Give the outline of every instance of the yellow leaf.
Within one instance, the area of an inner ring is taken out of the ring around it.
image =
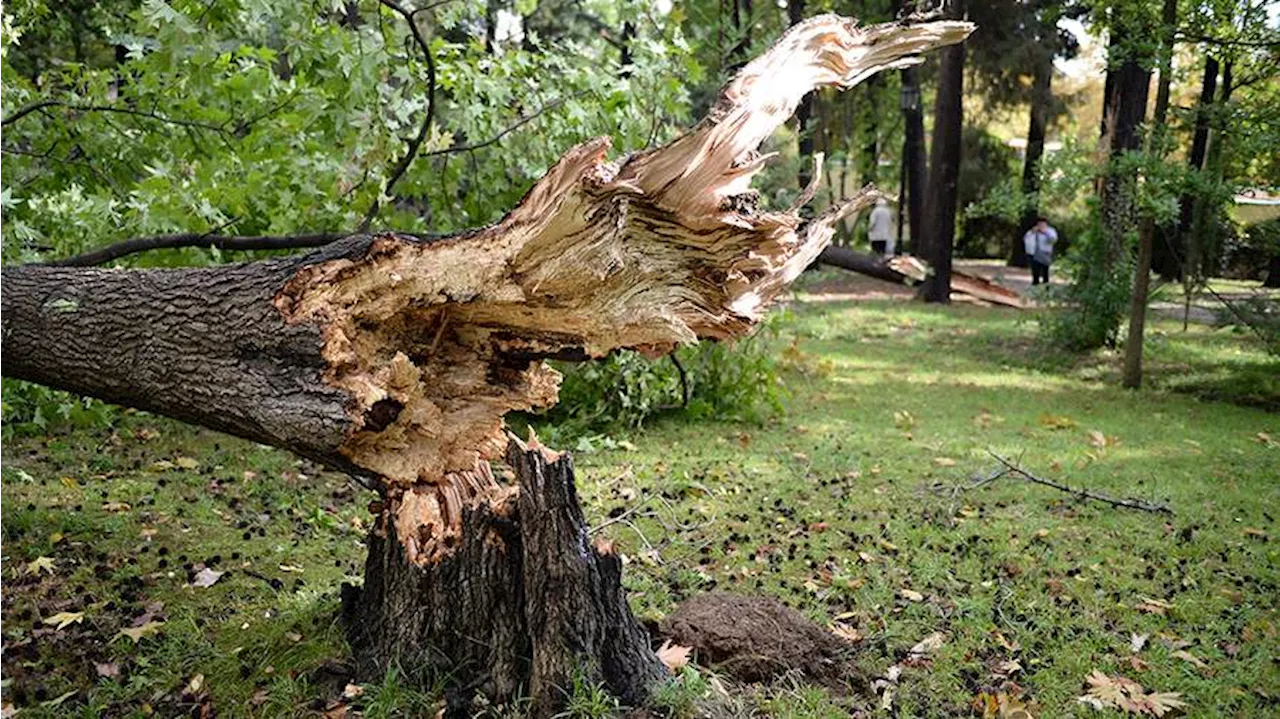
[[[1044,414],[1039,419],[1039,423],[1043,426],[1051,430],[1069,429],[1076,426],[1076,422],[1070,418],[1065,416],[1057,416],[1049,414]]]
[[[60,478],[60,482],[68,489],[77,489],[79,486],[76,480],[71,477],[65,476]]]
[[[956,466],[957,462],[954,458],[945,457],[937,457],[933,460],[936,465],[944,467],[951,467]]]
[[[181,456],[174,459],[174,464],[178,467],[185,470],[193,470],[199,468],[199,462],[191,457]]]
[[[146,637],[155,635],[160,633],[165,622],[149,621],[140,626],[122,629],[113,637],[112,642],[122,636],[128,637],[136,644]]]
[[[40,556],[25,565],[25,574],[36,574],[43,571],[50,575],[55,573],[55,559],[44,556]]]
[[[43,619],[43,623],[47,625],[56,625],[56,628],[60,630],[73,623],[81,623],[84,618],[84,612],[62,612]]]
[[[841,638],[852,643],[856,643],[861,641],[865,638],[857,629],[849,625],[839,622],[831,624],[831,629],[832,633]]]

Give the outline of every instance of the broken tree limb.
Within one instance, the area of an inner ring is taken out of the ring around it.
[[[844,247],[828,246],[818,256],[815,262],[855,272],[892,283],[913,285],[924,281],[931,269],[918,258],[908,255],[881,257],[852,250]],[[1023,309],[1027,306],[1023,297],[1018,293],[979,276],[953,269],[951,275],[951,291],[987,302]]]
[[[837,220],[872,203],[879,193],[866,189],[802,226],[797,208],[763,211],[749,183],[769,158],[757,149],[810,91],[822,87],[847,88],[878,71],[918,64],[921,51],[963,40],[973,27],[961,22],[861,27],[829,14],[794,25],[767,53],[748,64],[724,89],[707,118],[667,146],[608,162],[609,138],[592,139],[568,151],[500,223],[447,237],[427,239],[389,233],[351,236],[300,256],[198,269],[128,271],[27,265],[3,269],[3,374],[167,415],[283,448],[365,478],[382,491],[363,588],[346,598],[353,648],[366,675],[404,657],[457,668],[456,681],[505,702],[523,685],[549,693],[562,675],[563,656],[536,668],[541,630],[506,614],[546,615],[528,591],[561,572],[576,572],[595,589],[585,619],[620,634],[624,647],[594,640],[596,630],[561,622],[561,631],[583,634],[565,650],[602,670],[601,680],[623,696],[638,697],[653,665],[643,638],[607,617],[625,614],[615,567],[606,558],[583,570],[524,553],[515,565],[516,537],[526,544],[545,520],[572,468],[557,462],[558,484],[526,480],[518,488],[497,479],[488,464],[506,457],[505,413],[547,407],[556,401],[560,377],[543,359],[585,360],[625,348],[660,356],[685,343],[741,336],[760,320],[767,305],[828,245]],[[565,520],[539,547],[564,559],[563,544],[587,533]],[[559,700],[535,697],[540,712]]]
[[[988,449],[989,454],[1004,468],[964,489],[970,489],[984,485],[1004,476],[1015,476],[1029,482],[1053,488],[1084,499],[1101,502],[1114,506],[1156,513],[1173,514],[1173,510],[1166,505],[1133,498],[1123,498],[1119,499],[1085,489],[1074,488],[1030,473],[1015,463]]]

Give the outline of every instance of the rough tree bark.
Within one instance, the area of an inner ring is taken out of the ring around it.
[[[1180,214],[1177,230],[1168,235],[1168,241],[1154,248],[1153,265],[1163,279],[1171,281],[1182,278],[1189,261],[1189,252],[1192,246],[1188,239],[1193,223],[1194,197],[1188,192],[1179,198]],[[1197,103],[1192,144],[1187,155],[1188,166],[1194,172],[1202,171],[1205,166],[1209,135],[1209,122],[1216,93],[1219,65],[1217,58],[1206,54],[1201,83],[1201,92]]]
[[[927,196],[928,206],[924,219],[924,251],[920,253],[929,263],[933,271],[923,285],[921,295],[926,302],[943,304],[950,302],[953,246],[955,237],[955,224],[963,116],[962,96],[965,49],[963,42],[942,49],[939,71],[939,84],[935,105],[933,136],[931,147],[929,185]],[[964,0],[948,0],[947,11],[951,17],[962,17],[964,12]]]
[[[1142,365],[1146,312],[1156,233],[1158,231],[1153,218],[1148,214],[1142,218],[1130,302],[1129,325],[1126,341],[1122,385],[1128,388],[1140,388],[1142,381]],[[1156,158],[1163,158],[1166,133],[1166,123],[1170,99],[1173,51],[1176,38],[1177,0],[1164,0],[1161,19],[1162,41],[1158,56],[1159,78],[1156,101],[1153,112],[1152,131],[1147,140],[1148,151]]]
[[[528,690],[537,715],[552,713],[572,670],[638,703],[663,671],[626,604],[619,582],[619,562],[607,546],[591,546],[573,488],[571,461],[535,445],[511,444],[502,426],[506,412],[544,408],[556,402],[559,377],[544,358],[586,360],[624,347],[659,356],[684,343],[741,336],[760,319],[766,305],[824,249],[838,219],[871,203],[879,195],[868,189],[804,224],[797,212],[817,188],[810,184],[797,205],[782,211],[761,210],[749,183],[768,161],[757,149],[815,87],[850,87],[876,72],[917,64],[921,51],[961,41],[973,28],[960,22],[860,27],[831,14],[800,23],[728,83],[706,119],[669,145],[608,162],[609,138],[592,139],[568,151],[503,220],[491,226],[433,240],[391,234],[355,235],[301,256],[198,269],[128,271],[42,266],[3,269],[3,374],[167,415],[283,448],[360,477],[381,494],[363,589],[349,591],[345,603],[355,659],[367,676],[395,662],[452,676],[457,714],[477,690],[500,702]],[[498,478],[488,464],[505,458],[515,471],[516,484]]]
[[[904,156],[906,180],[908,232],[909,244],[901,250],[927,257],[927,249],[923,244],[923,214],[927,170],[926,166],[923,115],[920,90],[919,73],[916,68],[908,68],[901,71],[901,80],[904,90],[909,93],[914,102],[903,108],[904,118]]]

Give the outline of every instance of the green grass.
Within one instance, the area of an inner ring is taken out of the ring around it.
[[[871,676],[882,673],[924,636],[940,630],[947,639],[930,661],[904,670],[895,700],[898,716],[969,716],[980,692],[1020,691],[1043,718],[1097,713],[1074,702],[1092,669],[1130,677],[1152,690],[1181,693],[1196,717],[1279,715],[1280,552],[1275,515],[1280,507],[1280,414],[1280,365],[1233,332],[1156,323],[1152,329],[1147,390],[1130,392],[1117,388],[1118,356],[1061,357],[1042,347],[1028,316],[1004,310],[869,303],[795,307],[781,340],[794,340],[810,372],[787,374],[788,412],[769,425],[666,421],[625,437],[636,449],[582,453],[576,458],[587,515],[594,525],[644,504],[604,530],[627,556],[626,579],[638,615],[658,619],[685,596],[715,588],[772,594],[824,624],[841,615],[864,635],[860,664]],[[339,583],[361,574],[369,492],[284,453],[143,415],[128,415],[114,429],[6,438],[3,457],[4,697],[26,716],[175,716],[208,701],[224,716],[314,716],[342,695],[345,646],[335,618]],[[742,687],[704,667],[661,692],[662,702],[680,716],[718,705],[734,715],[826,717],[877,707],[877,698],[841,697],[787,679],[771,687]],[[960,494],[948,489],[993,468],[990,448],[1047,477],[1119,496],[1138,496],[1168,503],[1177,513],[1168,517],[1078,501],[1055,490],[1006,479]],[[415,716],[435,704],[399,670],[355,701],[367,716]],[[148,610],[165,623],[160,634],[134,642],[116,634]],[[597,716],[611,704],[584,686],[574,693],[577,716]],[[198,562],[229,572],[210,588],[187,587]],[[61,611],[84,611],[83,621],[58,631],[40,621]],[[42,556],[54,559],[54,573],[27,574],[26,564]],[[1129,644],[1133,633],[1151,636],[1133,664]],[[992,670],[1011,658],[1023,668],[1007,679]],[[94,663],[119,665],[119,677],[97,678]],[[1138,607],[1152,599],[1171,605],[1161,615]],[[1177,647],[1204,661],[1204,669],[1174,655]],[[183,694],[197,673],[204,676],[199,692]]]

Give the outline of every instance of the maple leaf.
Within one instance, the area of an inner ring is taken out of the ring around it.
[[[40,556],[25,565],[25,573],[29,575],[43,571],[51,575],[55,573],[55,559],[45,556]]]
[[[671,644],[670,640],[666,640],[657,651],[657,655],[661,662],[673,673],[677,672],[689,663],[690,654],[692,650],[688,647]]]
[[[1181,700],[1181,694],[1177,692],[1164,692],[1145,695],[1146,705],[1147,710],[1152,716],[1161,717],[1170,712],[1177,709],[1184,708],[1187,704]]]
[[[839,622],[834,622],[830,628],[832,633],[841,638],[852,643],[856,643],[861,641],[865,638],[857,629],[849,625]]]
[[[143,638],[159,634],[165,623],[152,620],[136,627],[121,629],[112,640],[113,642],[122,636],[132,639],[134,644],[139,643]]]
[[[41,620],[45,625],[56,625],[56,628],[60,630],[73,623],[81,623],[84,618],[84,612],[61,612]]]
[[[1100,709],[1112,708],[1135,714],[1160,717],[1173,710],[1185,706],[1180,693],[1173,692],[1157,693],[1147,693],[1143,686],[1124,677],[1107,675],[1095,669],[1086,680],[1090,687],[1086,694],[1077,698],[1078,702]]]

